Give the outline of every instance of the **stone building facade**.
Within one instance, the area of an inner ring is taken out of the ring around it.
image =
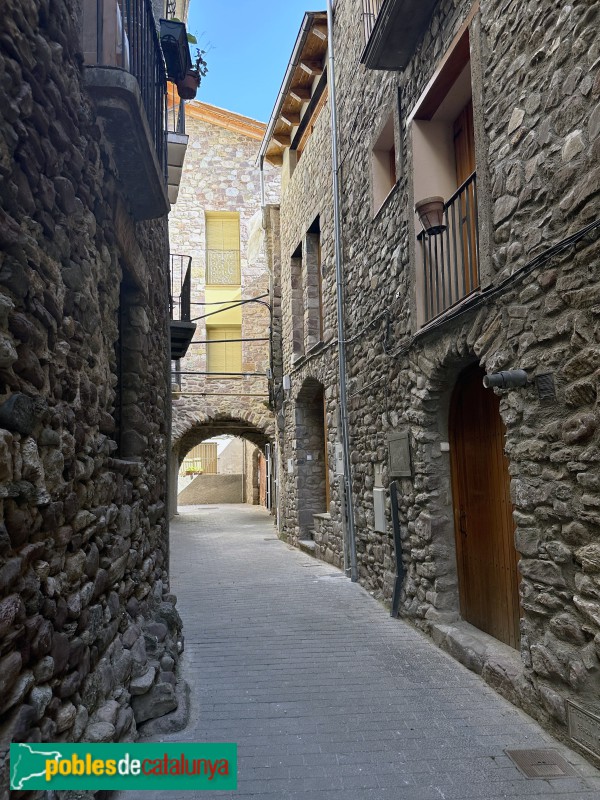
[[[135,740],[137,725],[175,708],[175,668],[182,645],[175,598],[169,593],[166,497],[170,416],[169,359],[169,281],[166,180],[148,121],[149,103],[162,97],[141,96],[136,76],[108,62],[99,67],[84,53],[82,4],[66,0],[5,2],[0,27],[0,417],[0,796],[8,797],[8,743]],[[161,66],[158,40],[151,16],[146,19],[149,48],[146,61]],[[129,160],[135,147],[139,173],[125,174],[123,135]]]
[[[192,282],[191,287],[192,316],[197,322],[196,332],[187,354],[174,369],[173,431],[172,448],[172,509],[176,507],[175,487],[178,466],[191,448],[212,436],[226,434],[243,437],[262,449],[274,439],[273,415],[269,405],[267,373],[270,360],[270,321],[269,306],[270,276],[267,266],[261,205],[261,185],[257,157],[258,147],[266,129],[263,123],[196,101],[186,105],[186,130],[189,140],[177,205],[170,215],[171,254],[191,257]],[[239,281],[222,285],[228,276],[207,276],[207,253],[215,254],[207,240],[207,221],[220,214],[239,226],[239,244],[226,246],[239,253],[217,252],[219,268],[230,255],[239,260]],[[216,367],[207,362],[207,339],[212,329],[214,339],[223,340],[222,330],[238,325],[239,333],[234,336],[241,354],[232,374],[205,374]],[[270,203],[278,198],[279,169],[272,167],[265,173],[264,185],[265,199]]]
[[[566,739],[570,720],[574,743],[600,759],[595,716],[600,712],[600,430],[598,424],[599,326],[600,98],[598,4],[464,2],[386,3],[386,18],[376,19],[377,4],[337,0],[333,25],[336,73],[351,472],[359,581],[388,604],[399,584],[398,611],[508,697]],[[323,19],[309,16],[300,35],[261,152],[282,167],[282,202],[267,210],[282,334],[274,386],[279,426],[281,535],[337,566],[348,562],[335,464],[336,445],[340,443],[330,110],[315,101],[327,64],[323,51],[317,65],[305,54],[323,34]],[[507,389],[483,389],[483,375],[523,369],[527,384]],[[415,203],[442,196],[442,227],[417,221]],[[320,298],[320,337],[309,324],[316,276]],[[401,553],[395,553],[391,485],[396,491]],[[305,500],[323,480],[327,485],[311,506]],[[413,30],[398,33],[407,14],[415,14]],[[321,252],[317,264],[311,254],[315,235]],[[307,83],[303,59],[315,70]],[[454,143],[470,129],[464,149]]]

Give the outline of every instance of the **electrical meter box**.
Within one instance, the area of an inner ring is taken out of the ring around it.
[[[375,531],[385,533],[387,528],[385,509],[386,490],[383,488],[373,488],[374,512],[374,525]]]
[[[335,474],[338,476],[344,476],[344,459],[343,448],[342,444],[338,442],[335,446]]]

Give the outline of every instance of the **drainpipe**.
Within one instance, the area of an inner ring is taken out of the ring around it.
[[[261,209],[264,215],[265,203],[265,189],[264,166],[264,156],[261,155],[259,160],[260,178],[260,189],[261,205]],[[263,227],[265,227],[265,222],[263,216]]]
[[[347,403],[346,374],[346,352],[344,318],[343,274],[342,255],[342,233],[340,208],[339,159],[337,137],[337,115],[334,62],[333,17],[332,0],[327,0],[328,54],[328,69],[329,99],[331,112],[332,152],[335,264],[336,279],[339,383],[339,396],[340,422],[344,468],[343,481],[344,485],[345,521],[345,537],[349,554],[351,581],[356,582],[358,578],[353,503]]]

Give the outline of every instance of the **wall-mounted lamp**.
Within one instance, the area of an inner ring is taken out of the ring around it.
[[[485,375],[483,379],[483,384],[485,388],[489,388],[512,389],[525,387],[528,382],[528,378],[527,373],[523,370],[509,370]]]
[[[440,196],[434,196],[423,199],[415,204],[415,210],[419,217],[422,226],[426,233],[433,235],[441,233],[446,227],[443,222],[444,206],[444,199]]]
[[[284,392],[289,392],[291,389],[291,380],[290,375],[287,374],[283,376],[282,383]]]

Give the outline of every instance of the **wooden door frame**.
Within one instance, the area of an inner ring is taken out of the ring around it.
[[[455,531],[457,578],[461,616],[467,621],[472,611],[476,617],[480,611],[483,598],[477,598],[476,593],[472,605],[469,593],[468,576],[473,564],[468,561],[468,552],[466,538],[467,531],[462,529],[468,525],[468,514],[464,513],[464,527],[462,503],[465,501],[464,492],[468,482],[466,459],[459,457],[458,437],[460,401],[463,396],[460,390],[462,383],[472,379],[470,373],[478,370],[483,376],[483,371],[478,363],[473,363],[459,374],[451,395],[448,422],[448,436],[450,444],[450,467],[452,490],[451,497]],[[506,639],[500,637],[498,640],[518,649],[520,640],[519,619],[522,611],[518,594],[518,579],[517,565],[519,556],[514,543],[514,521],[510,515],[509,527],[513,533],[512,539],[502,536],[502,527],[491,526],[497,533],[500,529],[502,542],[501,552],[495,554],[508,570],[514,566],[515,575],[511,577],[509,571],[501,598],[506,601],[506,610],[504,620],[501,627]],[[495,477],[500,480],[508,479],[508,475],[498,461]],[[488,624],[498,632],[498,619],[490,615]],[[504,424],[498,407],[499,422],[505,437]],[[515,577],[516,583],[517,595],[513,595]],[[507,518],[503,513],[501,518],[506,525]],[[509,484],[504,487],[509,495]],[[478,609],[477,600],[481,603]]]

